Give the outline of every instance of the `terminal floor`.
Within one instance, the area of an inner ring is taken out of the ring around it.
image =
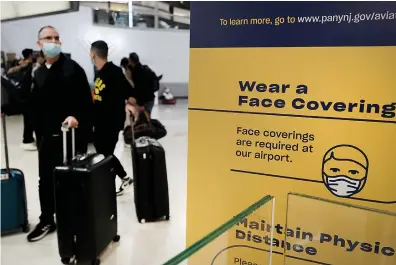
[[[164,106],[154,107],[153,118],[159,118],[168,130],[168,135],[160,141],[166,150],[171,212],[171,220],[167,222],[141,224],[137,222],[134,205],[133,188],[118,198],[119,226],[119,232],[121,239],[119,243],[110,245],[101,258],[103,265],[160,265],[185,248],[186,213],[186,180],[187,158],[187,101],[181,101],[175,106]],[[26,178],[29,220],[33,228],[37,224],[40,211],[37,187],[38,183],[37,152],[25,151],[20,148],[23,127],[21,116],[7,117],[7,125],[10,159],[11,167],[22,169]],[[9,265],[13,264],[22,265],[34,264],[47,265],[61,264],[58,252],[56,232],[35,243],[27,243],[25,234],[21,233],[1,238],[1,264]],[[130,149],[124,148],[122,133],[117,146],[116,155],[121,161],[128,172],[132,172]],[[1,168],[5,167],[2,144],[2,161]]]

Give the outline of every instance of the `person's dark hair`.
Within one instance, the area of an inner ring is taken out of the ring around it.
[[[24,58],[24,59],[28,59],[29,57],[33,55],[33,50],[31,49],[24,49],[22,52],[22,54]]]
[[[91,46],[91,50],[95,52],[101,59],[107,59],[108,55],[108,46],[106,42],[101,40],[93,42]]]
[[[52,26],[48,25],[43,27],[38,31],[38,36],[37,34],[39,41],[40,39],[40,35],[43,30],[47,28],[50,28],[55,30],[56,29]]]
[[[129,56],[129,60],[134,63],[140,63],[140,60],[138,55],[136,54],[138,53],[132,52],[134,53],[130,53]]]
[[[122,58],[120,63],[121,67],[123,67],[125,70],[128,66],[129,62],[128,58],[124,57],[125,58]]]

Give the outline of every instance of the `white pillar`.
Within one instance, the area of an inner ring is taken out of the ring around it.
[[[133,26],[133,5],[132,1],[128,1],[128,9],[129,17],[128,15],[129,19],[129,27],[132,28]]]
[[[159,5],[158,1],[155,1],[154,6],[154,15],[155,13],[154,22],[154,28],[159,28]]]

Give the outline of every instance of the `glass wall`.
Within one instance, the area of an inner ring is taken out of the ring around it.
[[[239,213],[232,218],[192,244],[186,249],[162,265],[227,265],[231,264],[242,265],[271,265],[273,249],[270,242],[273,242],[274,226],[274,215],[275,199],[270,194],[262,198]]]

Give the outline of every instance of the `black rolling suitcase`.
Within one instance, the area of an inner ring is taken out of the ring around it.
[[[100,264],[99,256],[111,241],[118,242],[120,237],[117,233],[117,203],[116,198],[115,175],[113,166],[112,157],[105,157],[100,154],[89,154],[75,157],[75,137],[74,129],[72,129],[72,159],[69,159],[67,152],[67,134],[68,128],[62,126],[63,136],[63,146],[64,166],[56,167],[54,171],[55,185],[55,194],[56,216],[59,253],[63,264],[67,264],[74,259],[79,264],[89,262],[94,265]]]
[[[133,126],[131,126],[132,142],[132,158],[134,181],[134,196],[136,212],[139,223],[157,221],[162,219],[169,220],[170,216],[168,186],[165,153],[163,148],[157,140],[147,137],[134,138]],[[131,118],[131,125],[134,124],[133,118]]]

